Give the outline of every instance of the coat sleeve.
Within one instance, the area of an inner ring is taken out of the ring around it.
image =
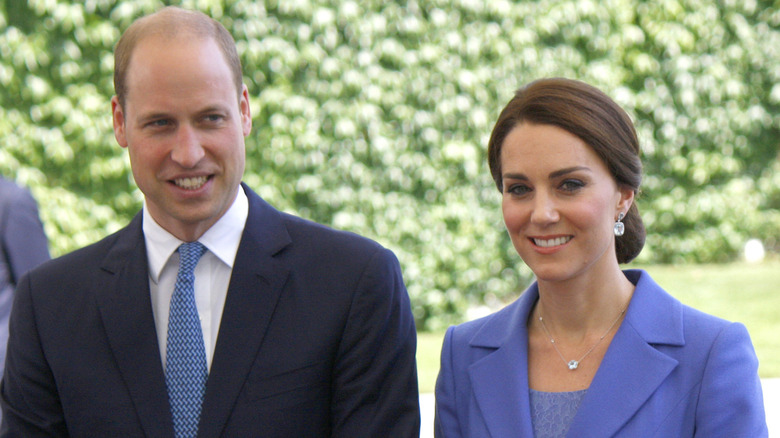
[[[754,437],[759,438],[768,436],[761,384],[757,371],[758,361],[746,327],[739,323],[732,323],[722,330],[714,342],[709,355],[702,381],[699,402],[696,412],[695,437]]]
[[[35,267],[49,259],[48,241],[38,214],[37,204],[28,190],[13,186],[12,190],[3,192],[2,195],[9,197],[1,202],[0,213],[1,217],[0,222],[0,245],[2,245],[0,256],[0,263],[5,263],[7,279],[0,272],[0,376],[3,373],[8,335],[8,323],[14,298],[14,288],[24,274]],[[2,281],[8,279],[8,284]]]
[[[0,384],[0,405],[2,405],[3,415],[0,437],[25,437],[68,436],[54,377],[49,367],[40,341],[33,301],[30,276],[26,274],[21,280],[17,288],[13,311],[10,320],[10,334],[6,364],[2,384]]]
[[[26,190],[20,189],[13,195],[13,199],[6,203],[2,240],[14,282],[18,282],[22,275],[33,268],[49,259],[48,242],[38,212],[37,205],[31,194]]]
[[[455,438],[462,437],[458,426],[457,411],[455,396],[455,378],[452,366],[452,340],[454,327],[450,327],[447,331],[444,338],[441,355],[441,361],[440,368],[436,383],[435,392],[435,397],[436,401],[435,412],[434,434],[436,438]]]
[[[420,428],[419,400],[416,367],[416,331],[409,298],[402,277],[398,261],[389,250],[379,249],[371,257],[360,277],[353,297],[333,374],[332,416],[333,436],[342,437],[418,437]]]

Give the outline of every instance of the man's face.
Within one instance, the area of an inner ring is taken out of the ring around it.
[[[239,97],[229,68],[216,43],[211,39],[195,37],[147,37],[139,42],[133,52],[128,69],[126,82],[127,93],[124,106],[120,106],[116,96],[112,100],[113,122],[116,139],[121,146],[128,148],[134,179],[145,197],[149,212],[156,222],[181,240],[188,241],[196,240],[224,214],[235,199],[245,166],[245,138],[252,130],[247,88],[243,86]]]

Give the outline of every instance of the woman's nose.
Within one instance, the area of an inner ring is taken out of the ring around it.
[[[559,215],[556,200],[549,195],[537,192],[533,205],[533,210],[531,214],[531,220],[533,223],[542,225],[559,221]]]

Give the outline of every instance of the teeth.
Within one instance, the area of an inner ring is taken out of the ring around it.
[[[571,236],[565,236],[547,240],[537,239],[533,239],[534,243],[538,246],[543,247],[552,247],[561,245],[571,240]]]
[[[180,187],[185,189],[192,190],[200,188],[204,184],[205,184],[209,177],[203,176],[199,177],[187,178],[174,179],[174,184]]]

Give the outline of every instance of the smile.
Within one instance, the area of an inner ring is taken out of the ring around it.
[[[174,179],[172,182],[177,186],[184,189],[189,190],[195,190],[201,187],[210,179],[206,176],[201,176],[199,177],[195,177]]]
[[[532,238],[533,243],[540,247],[553,247],[562,245],[566,243],[572,239],[572,236],[564,236],[551,239],[540,239]]]

